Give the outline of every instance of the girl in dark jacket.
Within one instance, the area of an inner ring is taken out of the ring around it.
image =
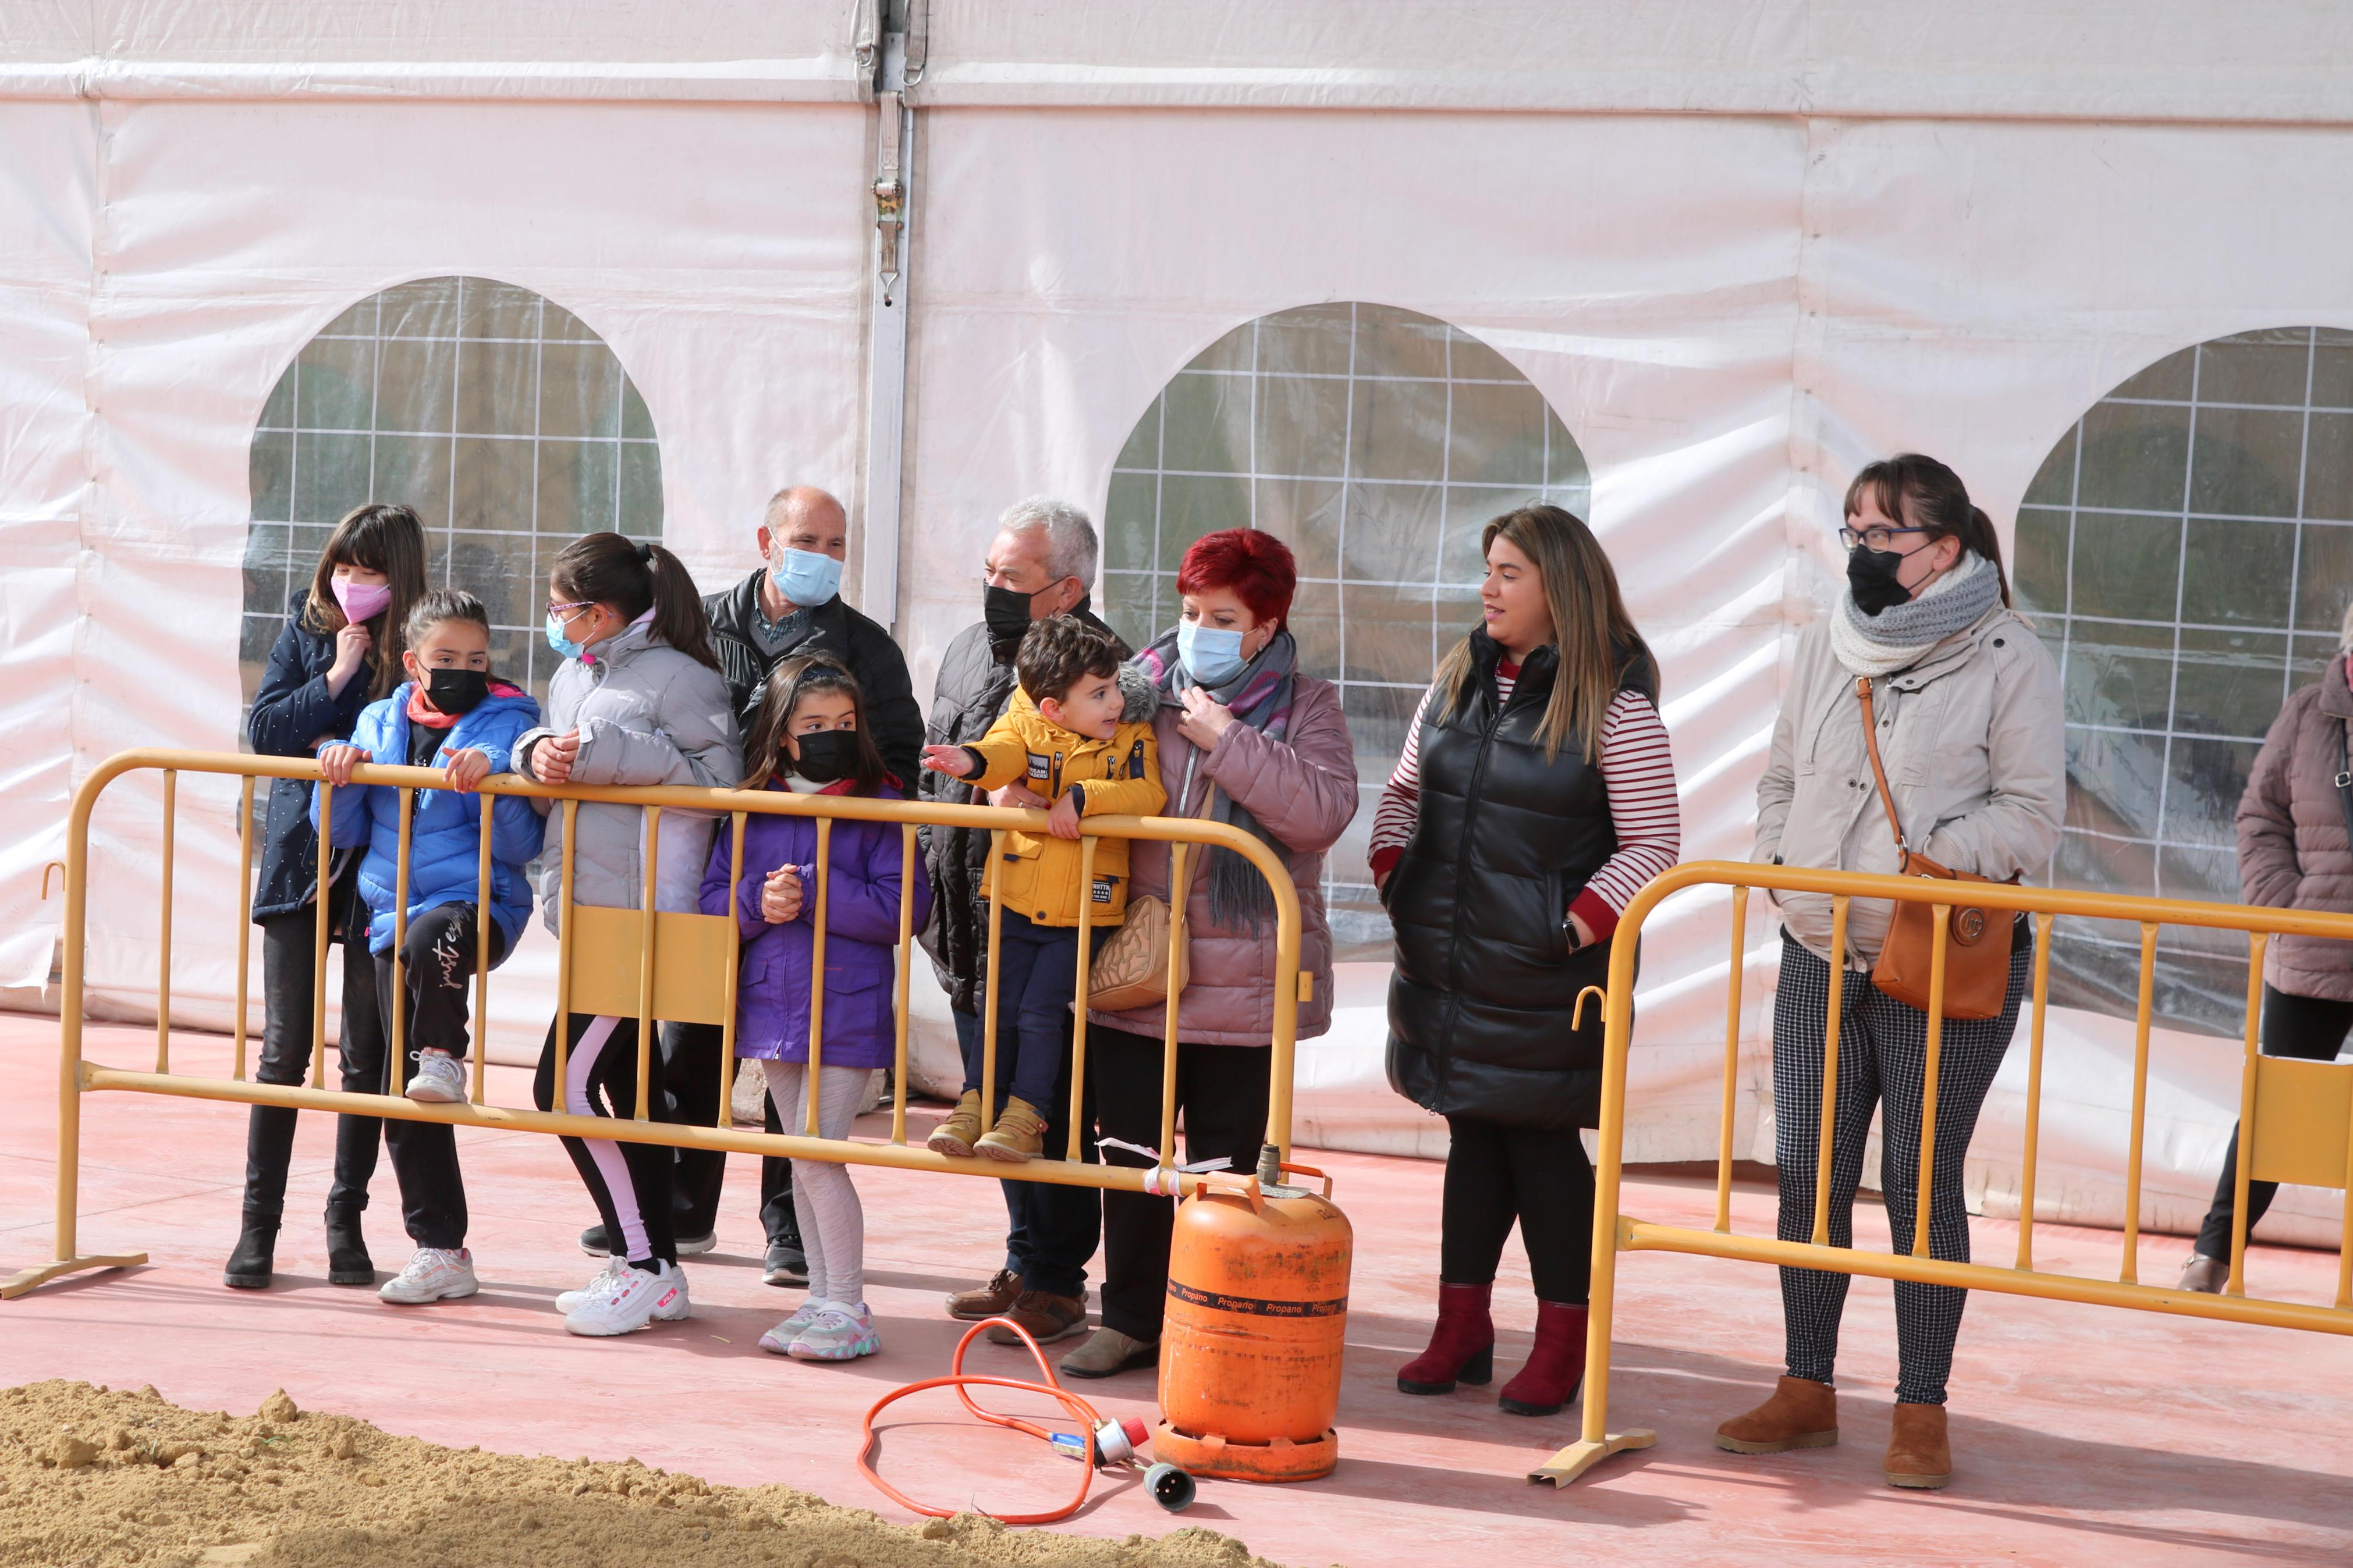
[[[1669,741],[1657,711],[1655,664],[1624,609],[1610,562],[1584,523],[1563,510],[1541,505],[1499,517],[1484,530],[1483,621],[1442,662],[1375,817],[1372,868],[1396,929],[1397,961],[1389,995],[1388,1079],[1399,1092],[1448,1119],[1451,1139],[1442,1211],[1439,1320],[1429,1349],[1398,1374],[1401,1392],[1430,1394],[1490,1380],[1494,1334],[1488,1304],[1503,1246],[1518,1223],[1539,1301],[1534,1352],[1499,1399],[1507,1413],[1549,1415],[1574,1397],[1583,1373],[1595,1182],[1577,1130],[1597,1124],[1602,1028],[1598,1008],[1574,1031],[1569,1017],[1579,990],[1606,981],[1609,940],[1633,893],[1676,860],[1681,834]]]
[[[371,503],[347,513],[331,535],[307,589],[293,596],[248,719],[248,742],[259,754],[310,758],[326,744],[348,739],[364,707],[385,695],[401,678],[401,630],[412,602],[426,593],[424,534],[416,512],[406,507]],[[298,1086],[309,1072],[316,988],[324,979],[316,967],[318,843],[309,819],[311,783],[289,778],[272,784],[263,832],[262,864],[251,917],[262,928],[264,1031],[257,1081]],[[231,1288],[261,1289],[270,1283],[296,1118],[290,1108],[254,1106],[250,1113],[242,1234],[223,1277]],[[339,1040],[342,1088],[370,1093],[382,1088],[382,1055],[374,972],[361,931],[348,931],[358,856],[339,857],[329,879],[330,939],[347,943]],[[334,1174],[326,1213],[330,1283],[372,1287],[375,1274],[360,1228],[379,1141],[377,1119],[339,1118]]]
[[[921,857],[913,857],[909,886],[903,832],[894,824],[839,820],[831,825],[827,858],[823,1009],[818,1079],[818,1136],[846,1139],[872,1071],[896,1059],[895,958],[903,901],[912,900],[911,925],[920,928],[929,913],[930,892]],[[818,820],[796,816],[754,815],[747,821],[732,907],[743,943],[738,989],[736,1051],[767,1062],[768,1091],[777,1118],[788,1131],[806,1130],[818,900]],[[820,655],[787,658],[769,675],[746,751],[746,776],[775,791],[902,799],[875,748],[858,683],[847,669]],[[880,1350],[872,1317],[862,1299],[862,1211],[847,1167],[832,1162],[792,1161],[792,1195],[809,1266],[809,1295],[801,1309],[760,1339],[763,1349],[805,1360],[849,1360]],[[700,893],[704,913],[731,911],[732,836],[722,832],[714,843]]]

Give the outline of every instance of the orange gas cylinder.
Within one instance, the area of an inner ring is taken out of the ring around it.
[[[1153,1440],[1155,1457],[1198,1476],[1263,1481],[1305,1480],[1330,1474],[1337,1460],[1335,1416],[1340,1389],[1353,1239],[1349,1221],[1329,1200],[1328,1178],[1322,1196],[1296,1185],[1262,1185],[1255,1192],[1203,1188],[1179,1205],[1175,1220],[1161,1345],[1159,1397],[1164,1418]],[[1323,1173],[1286,1165],[1283,1171],[1319,1176]]]

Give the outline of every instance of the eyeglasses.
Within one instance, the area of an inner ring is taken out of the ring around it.
[[[1926,532],[1926,529],[1918,527],[1901,527],[1873,526],[1859,531],[1850,527],[1841,527],[1837,533],[1843,546],[1850,552],[1861,546],[1875,551],[1888,550],[1896,535]]]
[[[568,621],[571,613],[588,607],[595,603],[593,600],[567,603],[550,603],[547,607],[549,615]]]

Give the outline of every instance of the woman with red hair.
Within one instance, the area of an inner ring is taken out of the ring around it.
[[[1296,644],[1285,626],[1297,579],[1292,551],[1271,534],[1246,528],[1208,533],[1188,548],[1177,574],[1181,622],[1135,658],[1158,684],[1157,748],[1169,815],[1204,815],[1261,838],[1282,857],[1298,894],[1302,919],[1300,968],[1314,977],[1298,1013],[1297,1037],[1319,1037],[1330,1026],[1332,947],[1321,889],[1324,858],[1357,810],[1357,778],[1351,739],[1335,687],[1298,672]],[[1213,848],[1189,879],[1185,913],[1190,979],[1178,1002],[1176,1086],[1189,1162],[1226,1157],[1236,1171],[1254,1169],[1268,1121],[1271,1043],[1277,978],[1273,897],[1262,875],[1240,856]],[[1111,1190],[1104,1194],[1101,1328],[1060,1364],[1069,1376],[1101,1377],[1156,1363],[1174,1215],[1167,1199]],[[1166,1008],[1157,1005],[1125,1014],[1089,1013],[1088,1065],[1106,1163],[1152,1164],[1112,1142],[1151,1148],[1160,1134]],[[1140,841],[1132,847],[1130,896],[1169,896],[1169,846]]]

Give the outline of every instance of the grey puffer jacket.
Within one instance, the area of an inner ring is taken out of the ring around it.
[[[2064,743],[2056,665],[2031,626],[1999,604],[1970,626],[1927,649],[1917,663],[1873,682],[1880,752],[1908,847],[1950,868],[1999,879],[2043,868],[2058,843],[2064,803]],[[1862,733],[1855,676],[1836,660],[1825,618],[1802,632],[1758,793],[1757,861],[1891,875],[1901,869],[1899,855],[1877,793]],[[1831,958],[1832,912],[1828,896],[1793,893],[1778,899],[1788,933],[1826,961]],[[1894,909],[1887,900],[1856,900],[1849,911],[1847,963],[1859,970],[1875,964]]]
[[[734,787],[743,778],[742,746],[728,689],[720,672],[651,637],[649,626],[634,624],[583,658],[565,661],[550,682],[547,725],[524,732],[514,747],[512,766],[528,776],[528,753],[537,742],[577,729],[581,740],[571,780],[581,784]],[[644,812],[636,806],[584,804],[577,808],[578,841],[574,849],[574,901],[584,906],[639,909],[644,881]],[[713,831],[713,817],[698,813],[665,809],[660,817],[655,907],[662,910],[698,911],[700,887]],[[550,820],[539,865],[543,922],[552,932],[558,930],[564,846],[564,815],[554,801],[535,801]]]
[[[2269,730],[2236,812],[2236,826],[2243,899],[2248,904],[2288,910],[2353,913],[2353,853],[2335,779],[2343,764],[2348,722],[2353,720],[2353,687],[2348,687],[2347,660],[2340,656],[2318,680],[2294,692]],[[2319,937],[2281,934],[2268,942],[2264,978],[2275,989],[2287,994],[2353,1003],[2353,942]]]

